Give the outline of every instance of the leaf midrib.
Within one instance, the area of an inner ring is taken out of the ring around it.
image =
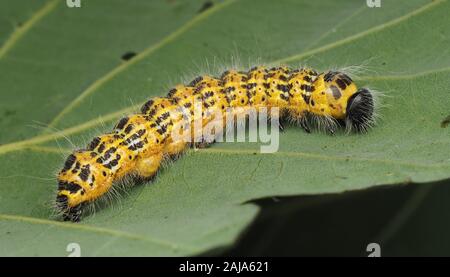
[[[85,224],[69,223],[24,216],[18,215],[4,214],[0,214],[0,220],[6,220],[18,222],[22,222],[41,225],[52,226],[59,228],[70,229],[82,231],[92,233],[94,233],[127,239],[136,240],[142,242],[149,243],[171,249],[171,250],[175,250],[200,251],[197,248],[190,246],[182,244],[176,244],[169,241],[153,238],[147,236],[143,236],[132,233],[102,227],[98,227],[90,225]]]
[[[2,59],[31,28],[43,18],[47,15],[51,13],[57,6],[58,0],[52,0],[44,4],[42,8],[38,9],[28,20],[27,19],[21,27],[17,27],[0,48],[0,59]]]

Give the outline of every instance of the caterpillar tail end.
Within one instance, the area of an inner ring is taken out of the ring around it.
[[[63,220],[65,221],[78,222],[81,220],[83,208],[82,210],[82,204],[79,204],[75,206],[71,207],[69,207],[68,201],[68,197],[65,195],[58,195],[56,199],[56,206],[57,210],[61,215]]]

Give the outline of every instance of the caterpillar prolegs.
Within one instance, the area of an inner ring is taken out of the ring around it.
[[[93,202],[109,191],[114,183],[129,175],[134,175],[145,178],[150,178],[156,174],[163,160],[167,157],[179,155],[192,144],[184,140],[175,140],[173,135],[175,127],[186,132],[192,141],[198,141],[202,132],[196,132],[193,121],[198,120],[205,124],[216,119],[212,114],[223,113],[225,117],[235,116],[234,110],[279,108],[281,115],[309,132],[311,128],[321,125],[332,133],[340,126],[350,131],[363,132],[374,124],[374,103],[373,94],[366,88],[359,89],[348,75],[342,72],[333,71],[318,73],[314,69],[305,68],[293,70],[286,67],[279,67],[268,69],[261,67],[256,67],[246,72],[231,70],[224,72],[219,78],[208,76],[199,76],[187,85],[179,85],[172,89],[166,97],[158,97],[150,100],[143,105],[140,112],[121,119],[115,126],[112,132],[96,137],[89,144],[86,149],[77,150],[70,154],[58,176],[58,190],[56,200],[56,208],[64,220],[79,221],[81,217],[84,206]],[[195,111],[196,103],[200,103],[202,110],[200,116]]]

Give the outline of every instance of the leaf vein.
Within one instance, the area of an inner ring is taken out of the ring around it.
[[[271,63],[278,64],[288,63],[293,61],[300,60],[305,57],[324,52],[356,40],[371,34],[396,25],[413,17],[422,13],[443,3],[448,0],[437,0],[423,6],[422,7],[402,16],[388,22],[379,25],[364,31],[356,34],[323,46],[312,50],[307,51],[274,61]]]
[[[0,49],[0,59],[4,57],[16,44],[33,26],[52,11],[53,11],[59,1],[57,0],[53,0],[48,2],[40,9],[31,16],[20,28],[16,28],[16,30],[12,33],[8,39]]]
[[[68,113],[76,107],[87,97],[95,92],[99,88],[106,83],[111,80],[117,75],[155,52],[159,49],[167,45],[200,22],[223,8],[236,1],[237,0],[228,0],[217,5],[193,18],[185,24],[156,43],[147,48],[131,60],[116,67],[105,75],[95,81],[77,97],[64,108],[48,125],[48,127],[53,127]]]
[[[17,215],[4,214],[0,214],[0,220],[22,222],[41,225],[51,226],[93,233],[103,234],[106,235],[145,242],[173,249],[182,249],[192,251],[198,250],[190,246],[184,245],[176,244],[163,240],[151,238],[127,232],[121,231],[100,227],[90,226],[92,225],[80,224],[68,223],[43,219]]]

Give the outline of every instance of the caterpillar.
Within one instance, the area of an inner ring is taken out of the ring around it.
[[[191,122],[200,120],[202,125],[215,120],[214,113],[219,111],[226,117],[236,116],[236,110],[278,108],[280,112],[280,119],[287,119],[295,125],[299,126],[309,133],[312,128],[321,127],[331,134],[341,127],[350,132],[366,132],[374,123],[374,93],[365,88],[358,89],[353,80],[345,73],[337,71],[319,72],[309,68],[293,69],[286,67],[267,68],[260,66],[251,69],[247,72],[232,70],[225,71],[220,77],[204,76],[197,77],[187,85],[178,85],[169,91],[166,97],[156,97],[146,102],[142,107],[140,113],[133,114],[120,119],[111,132],[94,138],[85,149],[76,150],[68,156],[62,169],[57,176],[58,186],[55,205],[57,212],[66,221],[80,221],[84,207],[100,198],[110,190],[113,184],[128,176],[137,176],[141,178],[151,178],[157,173],[163,161],[169,157],[176,157],[195,144],[185,140],[175,140],[173,134],[174,129],[184,130],[192,141],[202,141],[202,134],[196,131]],[[203,112],[198,116],[194,111],[196,103],[200,103]]]

